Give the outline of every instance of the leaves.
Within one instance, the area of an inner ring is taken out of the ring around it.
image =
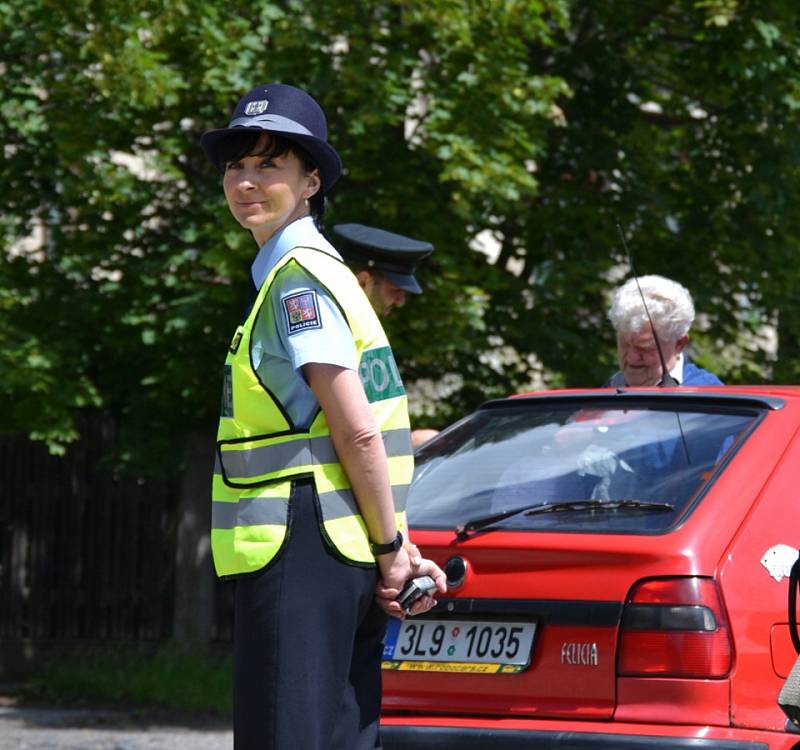
[[[640,273],[664,273],[690,286],[701,314],[693,339],[696,358],[729,381],[796,378],[800,360],[796,305],[800,284],[795,257],[798,235],[798,43],[795,5],[787,0],[763,8],[736,0],[677,0],[636,4],[582,0],[336,0],[311,7],[304,3],[189,0],[26,1],[0,2],[0,130],[4,151],[0,227],[0,392],[9,404],[1,428],[8,432],[23,430],[57,448],[74,436],[73,414],[86,407],[111,410],[122,426],[121,454],[133,465],[174,470],[179,437],[194,428],[214,430],[223,353],[243,306],[247,266],[257,248],[227,212],[217,176],[198,147],[201,132],[224,123],[240,94],[261,81],[280,80],[309,89],[328,113],[330,138],[344,160],[345,173],[331,198],[326,222],[361,222],[432,241],[437,251],[417,272],[426,292],[386,322],[405,380],[413,392],[416,422],[440,427],[486,398],[537,385],[597,385],[615,368],[614,337],[604,316],[610,291],[628,272],[615,224],[623,225]],[[777,330],[780,357],[774,357],[769,331]],[[474,248],[489,236],[486,253]]]

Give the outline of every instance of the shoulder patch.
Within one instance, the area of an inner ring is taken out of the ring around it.
[[[289,335],[305,330],[315,328],[322,328],[322,324],[318,304],[316,291],[311,290],[291,294],[282,299],[282,305]]]

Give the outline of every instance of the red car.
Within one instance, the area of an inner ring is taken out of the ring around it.
[[[492,401],[438,435],[418,451],[416,472],[407,504],[414,541],[447,571],[449,592],[429,614],[392,623],[385,640],[383,725],[384,749],[651,748],[721,750],[800,747],[775,699],[795,660],[787,619],[788,576],[800,544],[800,387],[737,387],[551,391]]]

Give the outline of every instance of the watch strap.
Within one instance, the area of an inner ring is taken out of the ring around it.
[[[395,537],[392,541],[385,543],[375,543],[370,540],[370,550],[373,556],[378,556],[394,552],[400,549],[404,542],[402,532],[398,531]]]

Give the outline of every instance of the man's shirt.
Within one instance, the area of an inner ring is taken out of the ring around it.
[[[678,385],[690,386],[707,385],[723,385],[723,382],[715,375],[699,367],[693,363],[681,353],[675,365],[669,372]],[[603,387],[628,387],[623,372],[618,371],[605,383]]]

